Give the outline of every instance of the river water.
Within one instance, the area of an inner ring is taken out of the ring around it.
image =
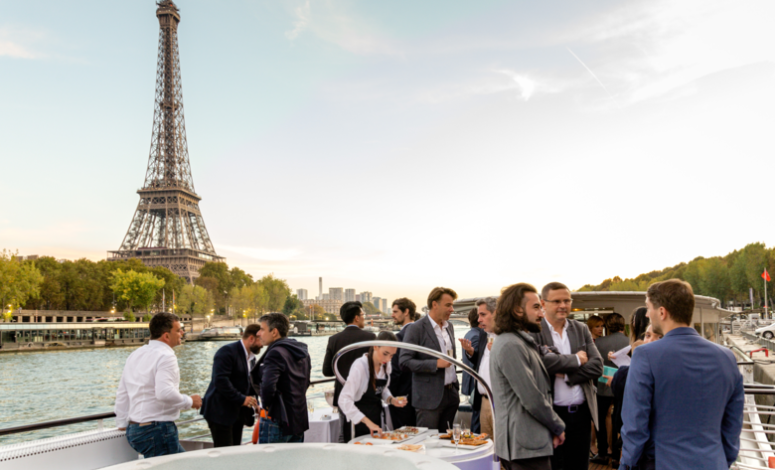
[[[0,429],[53,420],[113,411],[117,386],[126,360],[136,347],[65,351],[6,353],[0,355]],[[181,375],[180,392],[188,395],[197,394],[203,396],[210,382],[213,358],[216,351],[228,342],[192,342],[175,348]],[[96,422],[88,422],[74,425],[0,437],[0,445],[45,438],[68,433],[96,429]],[[322,365],[329,336],[296,338],[308,345],[312,361],[312,379],[322,379]],[[327,383],[309,388],[308,399],[317,407],[327,407],[323,395],[324,390],[333,388],[333,383]],[[197,436],[208,432],[205,421],[200,421],[180,428],[181,437]],[[455,325],[455,338],[462,338],[469,328]],[[196,409],[181,413],[181,419],[189,419],[198,416]],[[115,426],[114,419],[104,421],[107,428]],[[460,344],[457,343],[457,357],[461,357]]]

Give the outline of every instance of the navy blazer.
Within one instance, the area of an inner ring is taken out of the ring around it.
[[[240,340],[221,347],[214,355],[211,381],[205,394],[200,412],[207,421],[226,426],[230,426],[241,420],[249,425],[253,414],[250,408],[242,406],[246,397],[256,395],[249,378],[248,367],[245,350]]]
[[[462,359],[463,363],[471,367],[478,372],[481,361],[484,355],[484,349],[487,345],[487,334],[482,328],[474,327],[464,337],[471,341],[475,353],[470,357],[463,351]],[[477,384],[476,380],[466,372],[463,372],[463,376],[461,392],[464,395],[471,395],[476,390]]]
[[[621,431],[623,447],[620,469],[635,466],[643,454],[655,459],[658,469],[682,469],[727,470],[736,459],[739,451],[739,439],[742,427],[744,398],[743,379],[732,352],[703,338],[692,327],[680,327],[670,331],[660,340],[640,346],[634,352],[626,382],[622,412],[623,425]]]
[[[412,372],[407,368],[401,368],[399,364],[399,359],[400,347],[397,352],[393,357],[391,361],[392,365],[391,369],[390,382],[388,387],[394,397],[402,396],[406,396],[408,400],[408,404],[411,404],[411,390]],[[403,341],[404,336],[408,325],[397,332],[396,336],[399,341]]]

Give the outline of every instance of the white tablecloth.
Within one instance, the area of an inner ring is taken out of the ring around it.
[[[316,442],[335,443],[339,442],[341,427],[339,420],[339,414],[334,414],[332,408],[329,407],[325,408],[317,409],[312,413],[308,412],[309,420],[309,428],[304,435],[304,442]],[[393,428],[388,405],[383,404],[385,415],[385,428],[391,431]],[[322,417],[326,414],[332,418],[325,421]]]

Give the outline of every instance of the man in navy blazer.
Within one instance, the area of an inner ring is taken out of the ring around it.
[[[242,340],[222,346],[216,353],[213,361],[212,378],[203,400],[201,412],[209,426],[215,447],[240,445],[244,426],[253,424],[253,408],[257,406],[256,393],[252,386],[250,378],[251,363],[256,364],[256,356],[262,347],[257,334],[260,328],[259,324],[250,324],[245,328]]]
[[[732,352],[703,338],[690,326],[694,309],[694,293],[689,284],[676,278],[651,285],[647,291],[646,304],[652,325],[664,331],[664,339],[638,347],[633,356],[625,389],[622,410],[622,431],[623,448],[620,469],[682,469],[727,470],[737,458],[743,415],[744,398],[743,381]]]

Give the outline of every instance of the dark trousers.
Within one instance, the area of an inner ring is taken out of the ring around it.
[[[481,406],[480,409],[472,411],[471,424],[470,431],[477,434],[481,433],[481,425],[480,420],[481,410]]]
[[[555,411],[565,424],[565,442],[556,448],[551,460],[552,464],[552,470],[588,470],[589,464],[589,452],[591,436],[590,431],[590,422],[592,418],[587,403],[570,407],[566,406],[553,406]]]
[[[547,456],[545,457],[540,457],[514,460],[510,461],[502,459],[500,461],[502,467],[506,470],[551,470],[551,458]]]
[[[265,418],[260,418],[259,439],[259,444],[278,443],[302,443],[304,440],[304,435],[291,435],[283,433],[279,425],[275,422]]]
[[[179,442],[177,427],[174,422],[154,422],[140,424],[134,423],[130,423],[126,431],[126,437],[131,447],[146,458],[185,452]]]
[[[597,395],[598,417],[598,428],[596,432],[598,452],[598,456],[612,456],[615,460],[619,460],[619,454],[617,448],[617,437],[612,428],[612,439],[611,452],[609,452],[607,437],[607,429],[606,418],[608,410],[614,402],[614,397],[610,397]]]
[[[215,447],[219,447],[236,446],[241,445],[243,430],[244,426],[242,422],[238,421],[232,425],[223,425],[208,421],[208,426],[210,430],[214,446]]]
[[[414,407],[407,405],[402,408],[395,407],[391,405],[389,408],[393,429],[397,429],[404,426],[409,426],[413,427],[416,426],[416,413]]]
[[[416,408],[417,422],[417,427],[427,427],[430,429],[436,429],[442,433],[446,433],[446,429],[451,429],[460,403],[458,389],[454,384],[449,386],[444,386],[441,402],[436,409],[431,410]]]

